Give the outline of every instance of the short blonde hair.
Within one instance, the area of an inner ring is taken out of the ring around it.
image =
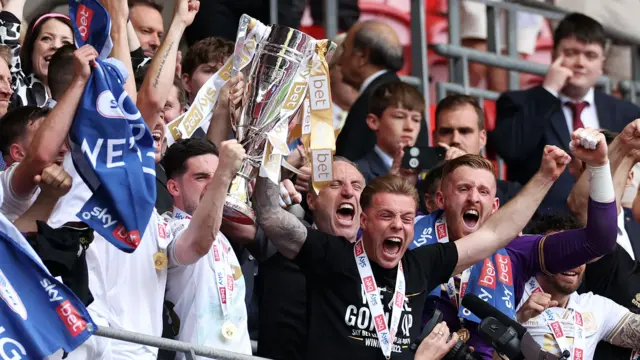
[[[386,176],[377,177],[366,186],[361,195],[360,200],[361,207],[363,211],[370,207],[374,196],[379,193],[385,193],[401,195],[405,195],[413,198],[417,206],[419,199],[418,191],[416,189],[414,185],[402,178],[394,175],[384,175]]]
[[[458,168],[466,166],[475,169],[483,169],[489,171],[493,174],[495,179],[495,173],[493,164],[488,160],[480,155],[468,154],[459,157],[448,161],[444,166],[442,174],[442,182],[444,183],[445,179]]]

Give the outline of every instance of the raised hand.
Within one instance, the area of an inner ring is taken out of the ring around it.
[[[588,129],[576,129],[571,135],[572,140],[569,145],[572,155],[590,166],[602,166],[608,163],[608,148],[604,135],[595,129],[586,128]]]
[[[74,72],[73,76],[75,80],[83,83],[87,82],[91,74],[91,68],[93,65],[95,60],[98,56],[97,51],[90,45],[87,44],[74,51]]]
[[[193,22],[195,17],[199,10],[200,4],[199,0],[175,0],[174,7],[174,16],[178,18],[182,22],[185,27],[190,26]]]
[[[454,146],[450,146],[446,144],[442,143],[438,143],[438,146],[443,148],[446,149],[445,160],[451,160],[459,157],[466,154],[466,152]]]
[[[52,164],[43,169],[42,175],[36,175],[34,178],[34,182],[39,185],[41,192],[41,196],[46,196],[53,199],[57,199],[67,194],[71,188],[72,182],[71,176],[66,172],[62,166],[56,164]]]
[[[389,172],[390,174],[401,177],[408,181],[410,183],[414,185],[417,183],[417,176],[420,170],[406,169],[402,168],[402,160],[404,156],[404,144],[399,144],[396,149],[393,159],[392,167]]]
[[[570,162],[571,158],[565,151],[555,146],[548,145],[544,147],[541,165],[539,172],[550,181],[555,181],[563,172],[566,167]]]
[[[564,59],[564,55],[560,54],[552,64],[549,68],[544,80],[543,85],[546,88],[552,90],[556,92],[560,92],[565,85],[567,81],[573,74],[572,70],[562,65]]]
[[[304,174],[298,174],[296,177],[295,189],[301,193],[310,191],[309,190],[309,182],[311,178],[311,173],[312,171],[310,166],[307,165],[300,168],[298,170]]]
[[[285,209],[292,205],[296,204],[300,204],[302,201],[302,195],[298,192],[293,184],[290,179],[284,179],[280,184],[280,206]]]
[[[128,21],[129,13],[128,0],[100,0],[100,2],[108,12],[112,22],[117,20],[124,21]]]
[[[631,154],[636,160],[640,161],[640,119],[637,119],[632,122],[626,125],[624,129],[620,133],[617,138],[620,142],[626,152]]]
[[[550,294],[541,292],[537,292],[532,294],[517,312],[516,316],[518,323],[523,323],[527,321],[532,318],[536,317],[542,313],[545,309],[558,306],[558,302],[556,300],[552,300]]]
[[[238,172],[246,155],[244,148],[235,140],[228,140],[222,142],[220,147],[219,164],[217,171],[223,171],[226,175],[233,176]]]

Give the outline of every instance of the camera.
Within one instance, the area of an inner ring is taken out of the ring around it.
[[[443,357],[443,360],[480,360],[481,358],[474,354],[466,344],[460,340],[458,340],[451,350]],[[414,352],[416,351],[422,341],[432,332],[436,325],[442,321],[443,316],[441,312],[436,309],[433,315],[426,325],[420,337],[411,344],[410,349]]]

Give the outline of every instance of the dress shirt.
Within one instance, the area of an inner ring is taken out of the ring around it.
[[[562,109],[567,125],[570,134],[574,131],[573,126],[573,113],[571,107],[567,106],[566,102],[586,101],[589,105],[581,112],[581,119],[585,128],[591,128],[598,129],[600,128],[594,96],[594,90],[592,87],[583,98],[578,100],[572,99],[563,94],[556,92],[545,87],[547,91],[558,98],[562,105]]]
[[[387,154],[377,145],[375,145],[374,150],[383,162],[387,168],[387,169],[391,169],[391,168],[393,164],[393,157],[392,157]]]
[[[384,69],[378,71],[371,75],[366,79],[363,82],[360,88],[359,93],[362,94],[367,87],[377,78],[387,72],[389,70]]]
[[[625,222],[624,211],[620,211],[617,218],[618,232],[617,238],[617,242],[630,256],[635,261],[635,255],[631,244],[630,239],[625,229]]]

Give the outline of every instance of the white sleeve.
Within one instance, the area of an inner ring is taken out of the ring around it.
[[[591,299],[591,308],[598,313],[597,319],[598,325],[598,338],[601,340],[608,341],[616,335],[632,313],[626,308],[607,298],[597,295],[593,295]]]
[[[169,219],[168,224],[168,229],[167,234],[171,237],[171,241],[168,246],[167,250],[168,254],[169,265],[169,269],[184,266],[184,265],[177,260],[175,252],[177,241],[186,230],[188,227],[190,220],[181,220]]]
[[[5,215],[9,221],[13,222],[31,207],[36,198],[40,190],[37,186],[33,193],[23,198],[16,195],[12,189],[11,183],[15,170],[20,163],[14,163],[4,171],[0,173],[0,179],[2,191],[2,202],[0,206],[0,212]]]

